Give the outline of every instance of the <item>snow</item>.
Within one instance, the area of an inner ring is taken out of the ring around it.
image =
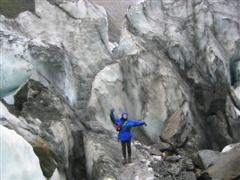
[[[21,123],[21,121],[9,112],[7,108],[1,103],[3,102],[0,102],[0,119],[8,119],[8,121],[12,124],[20,125]]]
[[[240,86],[238,86],[234,91],[238,98],[240,98]]]
[[[67,179],[63,176],[65,175],[60,174],[58,170],[59,169],[55,169],[55,170],[52,176],[49,180],[65,180]]]
[[[239,110],[235,107],[234,106],[235,113],[236,111],[237,116],[240,116],[240,110]]]
[[[1,121],[1,119],[7,119],[7,121],[9,124],[9,125],[14,127],[16,131],[22,134],[23,134],[27,135],[24,137],[28,137],[30,138],[32,137],[31,133],[24,128],[27,123],[25,119],[22,117],[16,118],[18,117],[16,117],[8,111],[8,109],[4,106],[2,102],[0,102],[0,124],[4,124]],[[39,132],[39,129],[35,128],[34,130],[35,132]],[[40,127],[40,124],[39,125]]]
[[[234,91],[238,99],[240,99],[240,86],[238,86],[238,87],[234,89]],[[240,110],[235,107],[234,108],[237,115],[238,116],[240,116]]]
[[[1,139],[0,148],[0,158],[1,166],[0,179],[5,180],[40,180],[45,180],[40,167],[39,161],[36,155],[35,155],[31,145],[22,137],[16,133],[16,132],[5,127],[1,125],[0,126],[0,135]]]
[[[153,159],[157,161],[162,161],[163,160],[162,156],[153,156]]]
[[[230,144],[224,147],[222,151],[220,152],[224,153],[228,152],[236,148],[240,148],[240,143],[235,143],[237,144]]]
[[[13,92],[11,93],[10,93],[3,98],[6,103],[10,105],[13,105],[14,103],[14,94],[16,93]]]

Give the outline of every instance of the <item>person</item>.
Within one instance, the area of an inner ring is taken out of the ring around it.
[[[146,126],[147,124],[143,121],[138,121],[129,119],[128,116],[127,112],[123,112],[121,118],[115,118],[114,111],[114,109],[111,109],[110,116],[112,122],[117,126],[116,129],[118,132],[118,140],[121,141],[122,150],[123,160],[123,164],[130,163],[132,162],[131,155],[131,141],[132,137],[131,128],[133,127],[145,125]],[[128,156],[128,160],[127,162],[126,153],[126,149],[127,148]]]

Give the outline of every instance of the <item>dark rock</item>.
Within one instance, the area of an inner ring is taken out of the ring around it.
[[[216,160],[220,157],[220,152],[215,151],[211,150],[201,150],[199,151],[193,155],[193,160],[196,165],[202,169],[205,169],[214,164]]]
[[[205,172],[201,174],[197,179],[198,180],[212,180],[212,178],[208,175],[209,174]]]
[[[164,159],[167,161],[172,162],[176,162],[182,159],[183,158],[179,155],[172,155],[174,156],[169,156]]]
[[[180,161],[178,162],[168,164],[171,166],[169,166],[167,171],[172,175],[177,175],[175,176],[179,175],[182,169],[182,162]]]
[[[236,93],[235,93],[233,88],[231,88],[230,90],[230,94],[229,92],[232,101],[234,104],[236,108],[240,109],[240,100]]]
[[[180,173],[179,176],[178,175],[176,179],[179,180],[196,180],[196,177],[194,173],[192,172],[184,171]]]
[[[157,149],[153,147],[152,147],[148,150],[151,155],[155,155],[160,156],[162,155],[162,152]]]
[[[200,177],[200,178],[205,179],[209,179],[209,177],[213,180],[217,180],[221,179],[222,180],[239,179],[240,177],[240,163],[239,165],[240,159],[240,149],[235,149],[227,153],[222,154],[215,162],[214,165],[213,165],[206,170]]]
[[[226,109],[226,116],[228,120],[229,126],[229,131],[234,141],[234,142],[238,142],[240,138],[240,130],[239,132],[240,126],[240,117],[237,113],[236,111],[238,110],[239,112],[240,108],[240,98],[238,97],[237,96],[233,89],[231,89],[230,93],[230,97],[227,98]]]
[[[183,159],[183,163],[185,167],[183,168],[186,169],[188,171],[193,171],[195,167],[193,162],[192,159],[188,158],[184,158],[186,159]]]
[[[160,151],[174,151],[174,147],[167,143],[163,142],[159,142],[159,143],[152,145],[151,147],[159,150]]]
[[[16,0],[1,0],[0,3],[0,10],[1,14],[5,15],[6,17],[13,18],[19,16],[17,15],[24,11],[29,11],[34,12],[35,10],[35,1],[33,0],[20,0],[22,1]]]
[[[115,163],[113,162],[109,159],[104,158],[104,156],[102,156],[97,159],[97,161],[93,164],[92,179],[95,180],[103,180],[108,179],[117,180],[117,176],[112,173],[113,171],[113,166],[111,166]]]
[[[229,132],[229,128],[228,123],[226,123],[225,113],[220,111],[219,110],[216,114],[208,116],[206,120],[212,135],[210,139],[211,145],[212,148],[216,150],[221,150],[225,145],[233,143],[233,139],[230,135]]]
[[[189,133],[191,130],[188,123],[187,122],[187,115],[186,117],[183,111],[177,111],[165,122],[164,127],[162,131],[160,136],[162,140],[168,143],[174,145],[172,146],[180,147],[186,143]]]
[[[39,142],[38,144],[34,144],[33,147],[33,149],[35,153],[38,157],[40,161],[41,168],[44,173],[45,177],[51,177],[53,173],[57,167],[57,162],[54,160],[56,159],[55,155],[49,148],[47,144],[43,144]]]
[[[170,144],[162,142],[161,142],[157,144],[155,144],[150,146],[149,153],[152,155],[156,155],[161,156],[163,151],[173,152],[175,149]]]
[[[161,180],[173,180],[174,178],[170,175],[166,176],[158,176],[158,179]]]
[[[18,115],[26,120],[27,124],[22,125],[24,129],[28,130],[30,134],[21,134],[25,139],[29,141],[40,160],[40,164],[44,174],[47,178],[51,177],[57,167],[61,173],[65,173],[66,177],[70,179],[74,179],[85,175],[85,159],[83,143],[83,127],[79,121],[77,116],[62,96],[58,95],[58,93],[51,91],[38,82],[33,80],[29,80],[20,87],[14,96],[15,100],[14,106],[18,111]]]
[[[183,165],[182,161],[175,162],[173,163],[174,162],[162,161],[156,161],[158,162],[153,162],[152,161],[151,166],[156,174],[160,175],[158,176],[164,178],[170,176],[170,177],[173,176],[173,177],[178,176],[183,169]]]
[[[84,144],[86,160],[86,166],[89,179],[97,180],[101,180],[109,178],[114,180],[117,179],[118,171],[118,167],[120,166],[121,160],[120,162],[121,156],[118,155],[121,154],[120,146],[117,143],[117,142],[112,139],[110,139],[108,135],[104,134],[100,134],[93,132],[89,132],[84,135]],[[107,141],[105,140],[108,139]]]

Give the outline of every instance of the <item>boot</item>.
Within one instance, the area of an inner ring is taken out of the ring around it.
[[[128,163],[132,163],[132,161],[131,157],[128,157]]]
[[[125,157],[122,162],[123,165],[127,164],[127,159]]]

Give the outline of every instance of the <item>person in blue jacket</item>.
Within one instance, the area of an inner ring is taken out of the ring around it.
[[[146,123],[143,121],[139,121],[128,119],[128,115],[127,112],[123,112],[121,118],[115,118],[114,111],[114,109],[111,109],[110,116],[111,119],[113,123],[117,126],[116,129],[118,132],[118,140],[121,141],[122,149],[123,160],[123,164],[125,164],[127,163],[126,154],[126,148],[127,146],[128,154],[128,163],[130,163],[132,162],[131,157],[131,141],[132,137],[131,128],[134,127],[144,125],[146,126]]]

